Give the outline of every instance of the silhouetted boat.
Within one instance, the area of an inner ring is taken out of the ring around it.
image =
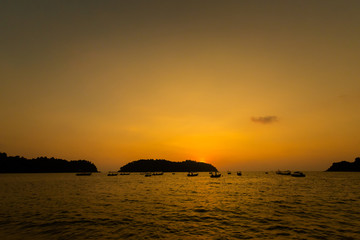
[[[240,171],[238,171],[237,174],[238,176],[242,176],[242,172]]]
[[[305,174],[299,171],[296,171],[292,173],[291,176],[296,177],[305,177]]]
[[[215,172],[211,174],[210,177],[213,178],[217,178],[221,177],[221,173],[217,172]]]
[[[281,175],[291,175],[291,171],[287,170],[286,171],[282,171],[278,170],[277,172],[276,170],[276,174]]]
[[[119,175],[130,175],[130,173],[122,172],[120,172]]]
[[[190,172],[186,175],[189,177],[199,176],[198,175],[198,173]]]
[[[107,176],[116,176],[119,174],[116,172],[108,172]]]
[[[230,170],[229,172],[228,170],[227,174],[231,174]]]
[[[163,172],[155,172],[153,173],[151,174],[153,175],[163,175]]]
[[[265,172],[265,174],[268,174],[268,172]]]
[[[151,173],[147,173],[146,172],[145,177],[151,177],[153,175]]]
[[[93,173],[89,172],[80,172],[75,174],[78,176],[89,176]]]

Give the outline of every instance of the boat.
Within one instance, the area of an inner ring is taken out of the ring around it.
[[[119,174],[116,172],[108,172],[107,176],[116,176]]]
[[[296,171],[292,173],[291,176],[296,177],[303,177],[307,176],[303,173],[299,171]]]
[[[145,174],[145,177],[151,177],[153,175],[149,172]]]
[[[78,176],[89,176],[93,173],[89,172],[79,172],[75,174]]]
[[[217,172],[215,172],[211,174],[210,177],[213,178],[217,178],[221,177],[221,173]]]
[[[153,175],[163,175],[163,172],[155,172],[153,173],[151,174]]]
[[[240,171],[238,171],[237,174],[238,176],[242,176],[242,172]]]
[[[265,174],[268,174],[268,172],[265,172]]]
[[[186,175],[189,177],[199,176],[198,175],[198,173],[190,172]]]
[[[227,174],[231,174],[230,170],[229,172],[228,170]]]
[[[291,175],[291,171],[290,170],[282,171],[278,170],[277,172],[276,170],[276,174],[281,175]]]
[[[130,173],[122,172],[120,172],[119,175],[130,175]]]

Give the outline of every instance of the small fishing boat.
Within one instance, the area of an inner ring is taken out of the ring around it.
[[[213,178],[217,178],[221,177],[221,173],[217,172],[215,172],[211,174],[210,177]]]
[[[153,173],[151,174],[153,175],[163,175],[163,172],[155,172]]]
[[[292,173],[291,176],[296,177],[303,177],[307,176],[303,173],[299,171],[296,171]]]
[[[237,174],[237,176],[242,176],[242,172],[240,171],[238,171]]]
[[[124,172],[120,172],[119,175],[130,175],[130,173]]]
[[[190,172],[186,175],[189,177],[199,176],[198,175],[198,173]]]
[[[277,172],[276,170],[276,174],[281,175],[291,175],[291,171],[290,170],[282,171],[278,170]]]
[[[89,176],[93,173],[89,172],[79,172],[75,174],[78,176]]]
[[[232,173],[229,171],[226,173],[230,175]]]
[[[108,172],[107,176],[116,176],[119,174],[116,172]]]
[[[145,174],[145,177],[151,177],[153,175],[149,172]]]

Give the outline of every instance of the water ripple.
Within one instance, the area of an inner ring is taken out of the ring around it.
[[[134,174],[124,178],[120,177],[110,178],[103,174],[96,174],[88,178],[80,178],[72,174],[26,174],[0,175],[1,186],[0,197],[0,239],[160,239],[360,239],[360,217],[360,194],[357,187],[360,183],[360,173],[307,173],[307,177],[303,179],[253,172],[249,172],[240,177],[226,174],[221,179],[210,179],[208,173],[200,173],[198,177],[189,179],[185,174],[166,174],[145,180],[143,175]]]

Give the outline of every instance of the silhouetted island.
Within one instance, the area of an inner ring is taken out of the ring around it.
[[[120,168],[119,172],[213,172],[218,170],[210,164],[188,160],[181,162],[174,162],[166,160],[160,159],[143,159],[134,161],[127,164]]]
[[[50,158],[44,157],[40,157],[32,159],[27,159],[23,157],[17,156],[9,156],[5,153],[0,153],[0,173],[54,173],[77,172],[97,172],[97,167],[92,163],[86,160],[77,160],[69,161],[61,159]]]
[[[331,167],[327,170],[325,171],[335,171],[352,172],[359,172],[360,170],[360,158],[358,157],[357,157],[354,162],[346,162],[348,161],[337,162],[333,163]]]

